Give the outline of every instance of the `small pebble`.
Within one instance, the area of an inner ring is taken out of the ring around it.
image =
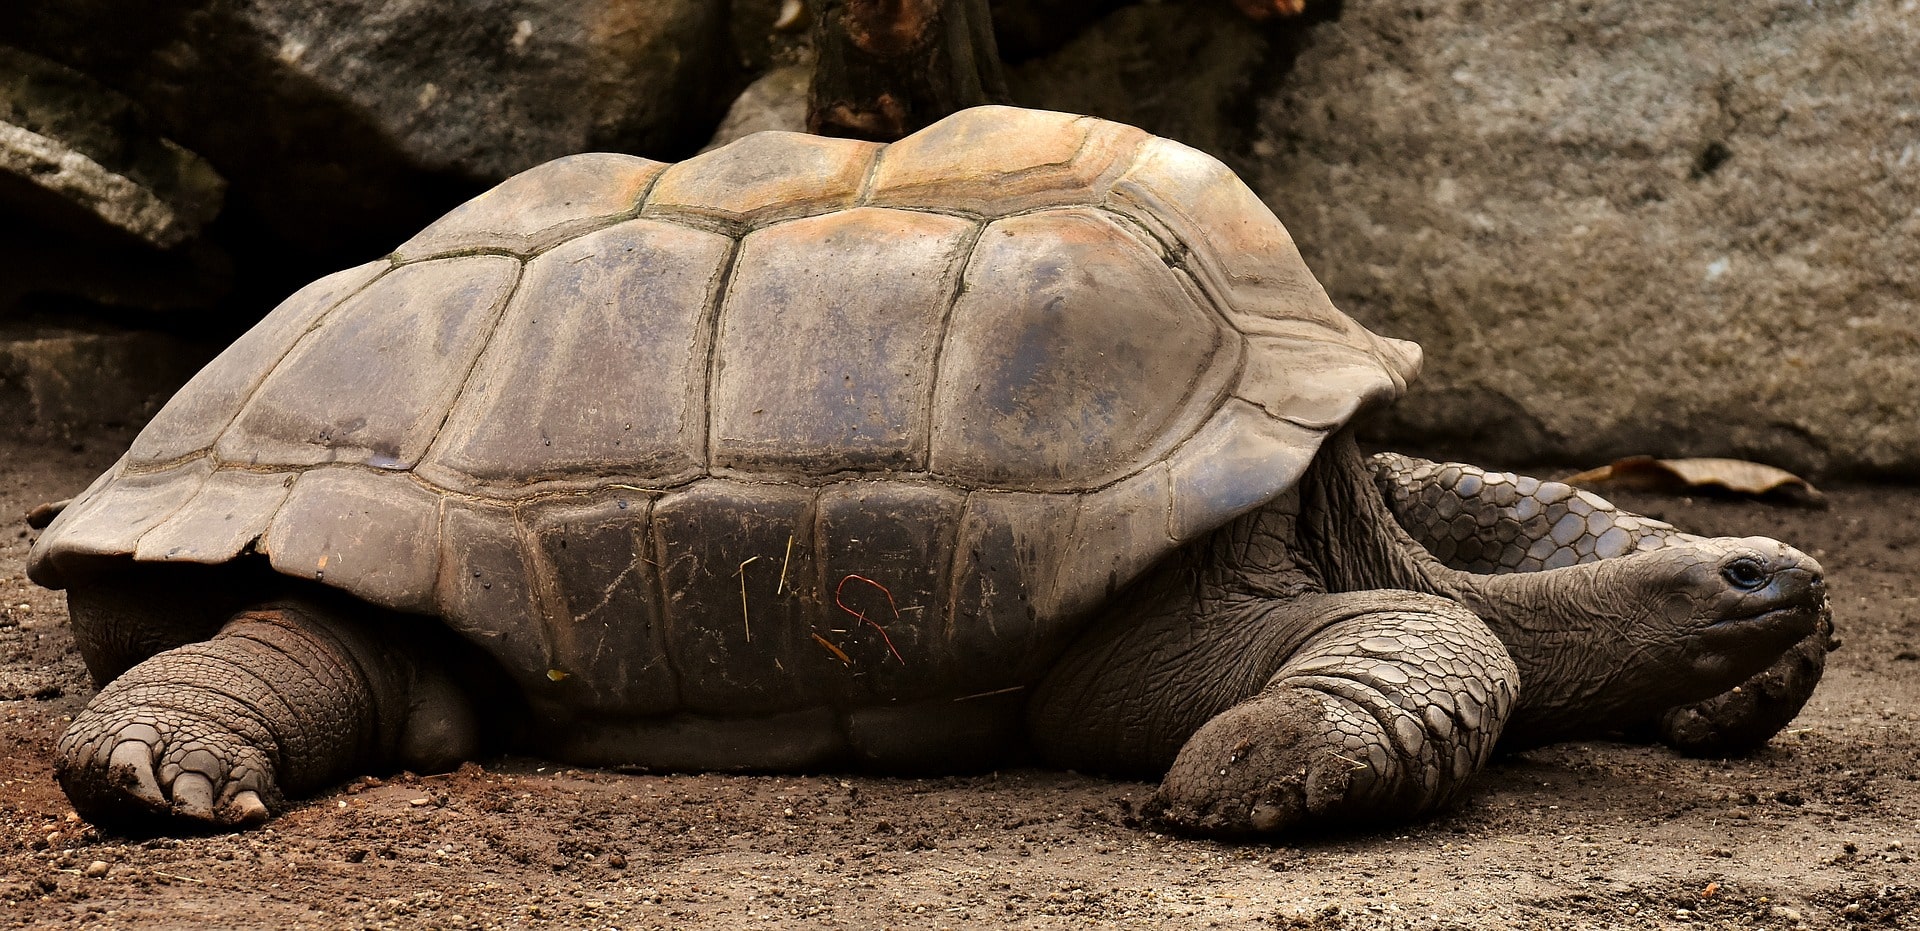
[[[91,878],[100,878],[106,876],[110,869],[109,864],[104,861],[98,860],[94,860],[88,864],[84,871],[84,875]]]

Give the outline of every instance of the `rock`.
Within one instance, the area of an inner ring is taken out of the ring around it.
[[[1268,84],[1274,49],[1269,30],[1253,25],[1226,0],[1126,6],[1101,19],[1056,50],[1009,68],[1007,78],[1014,100],[1022,106],[1085,113],[1125,122],[1222,156],[1244,142],[1247,107],[1258,89]]]
[[[811,79],[811,62],[774,68],[751,83],[732,104],[703,151],[715,148],[755,132],[770,131],[804,132],[808,106],[808,95]]]
[[[198,156],[150,130],[147,118],[132,101],[99,85],[70,68],[0,45],[0,172],[9,177],[2,190],[17,194],[4,202],[13,207],[51,198],[68,209],[20,213],[20,220],[46,226],[101,225],[161,249],[176,246],[198,234],[220,209],[225,181]]]
[[[725,4],[694,0],[423,0],[401,4],[364,0],[156,0],[133,18],[114,0],[22,0],[9,12],[8,33],[21,46],[79,69],[136,99],[182,144],[205,157],[232,181],[233,223],[312,257],[301,275],[377,254],[466,195],[531,165],[583,150],[614,150],[660,158],[684,158],[703,141],[735,87]]]
[[[0,45],[0,254],[7,256],[0,280],[0,311],[29,294],[56,295],[122,308],[163,311],[207,306],[226,291],[229,275],[225,256],[198,238],[222,208],[224,181],[204,160],[159,133],[146,113],[131,100],[64,66]]]
[[[1346,0],[1339,20],[1317,25],[1284,86],[1263,103],[1249,179],[1283,218],[1336,303],[1379,332],[1420,340],[1428,354],[1420,385],[1381,428],[1403,443],[1459,438],[1451,450],[1493,459],[1605,461],[1631,454],[1749,458],[1802,472],[1911,476],[1920,466],[1920,112],[1915,106],[1913,50],[1920,47],[1920,18],[1909,3],[1757,2],[1664,5],[1595,0],[1508,4],[1423,0]]]
[[[211,348],[189,340],[152,331],[91,329],[0,321],[0,429],[50,438],[72,438],[100,428],[142,426],[185,380],[213,355]]]

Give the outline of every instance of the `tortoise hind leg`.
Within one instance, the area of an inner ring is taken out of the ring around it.
[[[1156,763],[1165,776],[1149,811],[1172,827],[1189,832],[1229,836],[1418,817],[1450,804],[1489,757],[1515,701],[1519,675],[1504,648],[1480,620],[1456,603],[1421,593],[1387,590],[1254,600],[1188,617],[1171,611],[1107,629],[1071,651],[1034,700],[1035,737],[1043,753],[1063,764],[1112,769],[1114,757],[1139,764]]]
[[[470,750],[473,743],[471,716],[419,647],[391,645],[353,617],[354,609],[331,602],[288,600],[237,614],[210,639],[157,653],[114,679],[89,702],[61,739],[55,772],[79,813],[94,823],[117,828],[166,831],[254,824],[277,812],[289,797],[301,796],[354,773],[404,763],[403,750],[444,758]]]

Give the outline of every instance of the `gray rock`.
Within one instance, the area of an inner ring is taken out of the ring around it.
[[[1246,109],[1256,90],[1266,84],[1272,52],[1269,31],[1255,26],[1224,0],[1127,6],[1105,16],[1056,50],[1009,68],[1007,78],[1015,101],[1024,106],[1092,114],[1128,123],[1220,155],[1239,146],[1245,134]]]
[[[332,262],[363,260],[472,191],[539,162],[585,150],[613,150],[657,157],[681,157],[698,147],[730,97],[734,63],[723,4],[697,0],[426,0],[397,4],[372,0],[157,0],[133,16],[114,0],[23,0],[0,30],[22,47],[73,66],[140,101],[175,139],[208,159],[230,179],[238,223]]]
[[[1264,102],[1251,173],[1338,304],[1378,331],[1421,341],[1429,356],[1419,387],[1384,428],[1402,439],[1459,437],[1492,458],[1604,461],[1620,454],[1733,455],[1815,472],[1912,476],[1920,467],[1920,100],[1914,96],[1920,13],[1913,2],[1786,1],[1663,5],[1606,0],[1482,3],[1453,0],[1347,0],[1340,20],[1318,26],[1282,90]]]
[[[71,69],[0,45],[0,172],[10,177],[5,189],[17,195],[4,201],[21,221],[46,225],[97,224],[163,249],[175,246],[197,235],[220,210],[225,183],[202,159],[148,128],[146,117],[132,101],[99,85]],[[68,209],[29,213],[16,207],[51,198]]]
[[[812,64],[807,62],[775,68],[752,82],[731,105],[712,138],[702,151],[710,150],[755,132],[768,131],[805,132]]]
[[[8,313],[28,295],[148,311],[174,311],[208,306],[227,290],[230,276],[225,256],[200,236],[222,207],[224,181],[205,161],[160,134],[139,106],[71,69],[0,45],[0,253],[7,257],[0,279],[0,313]]]
[[[0,323],[0,430],[52,438],[78,437],[99,428],[143,425],[186,379],[214,354],[210,347],[159,332],[80,328],[16,322]]]

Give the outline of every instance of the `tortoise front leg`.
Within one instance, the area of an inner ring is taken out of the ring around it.
[[[1382,452],[1371,458],[1375,481],[1396,519],[1411,536],[1449,568],[1476,573],[1525,572],[1574,565],[1662,547],[1696,537],[1666,523],[1621,509],[1597,495],[1561,483],[1481,469],[1464,463],[1439,463]],[[1697,703],[1671,708],[1649,722],[1623,722],[1623,729],[1690,755],[1721,757],[1751,752],[1764,744],[1799,712],[1822,676],[1826,654],[1835,647],[1830,611],[1824,611],[1818,629],[1766,669],[1724,693]]]
[[[1368,591],[1224,605],[1196,617],[1171,612],[1108,628],[1072,650],[1034,699],[1034,736],[1044,754],[1065,765],[1126,772],[1150,766],[1166,774],[1149,810],[1168,825],[1188,832],[1226,836],[1278,832],[1305,826],[1403,820],[1433,812],[1453,802],[1489,756],[1515,702],[1519,675],[1504,648],[1480,620],[1458,604],[1434,596],[1404,591]]]
[[[287,802],[350,775],[418,760],[444,763],[472,750],[474,730],[470,709],[418,648],[388,646],[391,635],[378,639],[346,607],[292,600],[237,614],[210,639],[157,653],[112,680],[88,704],[61,738],[55,772],[79,814],[94,823],[114,828],[167,831],[254,824],[279,811]]]

